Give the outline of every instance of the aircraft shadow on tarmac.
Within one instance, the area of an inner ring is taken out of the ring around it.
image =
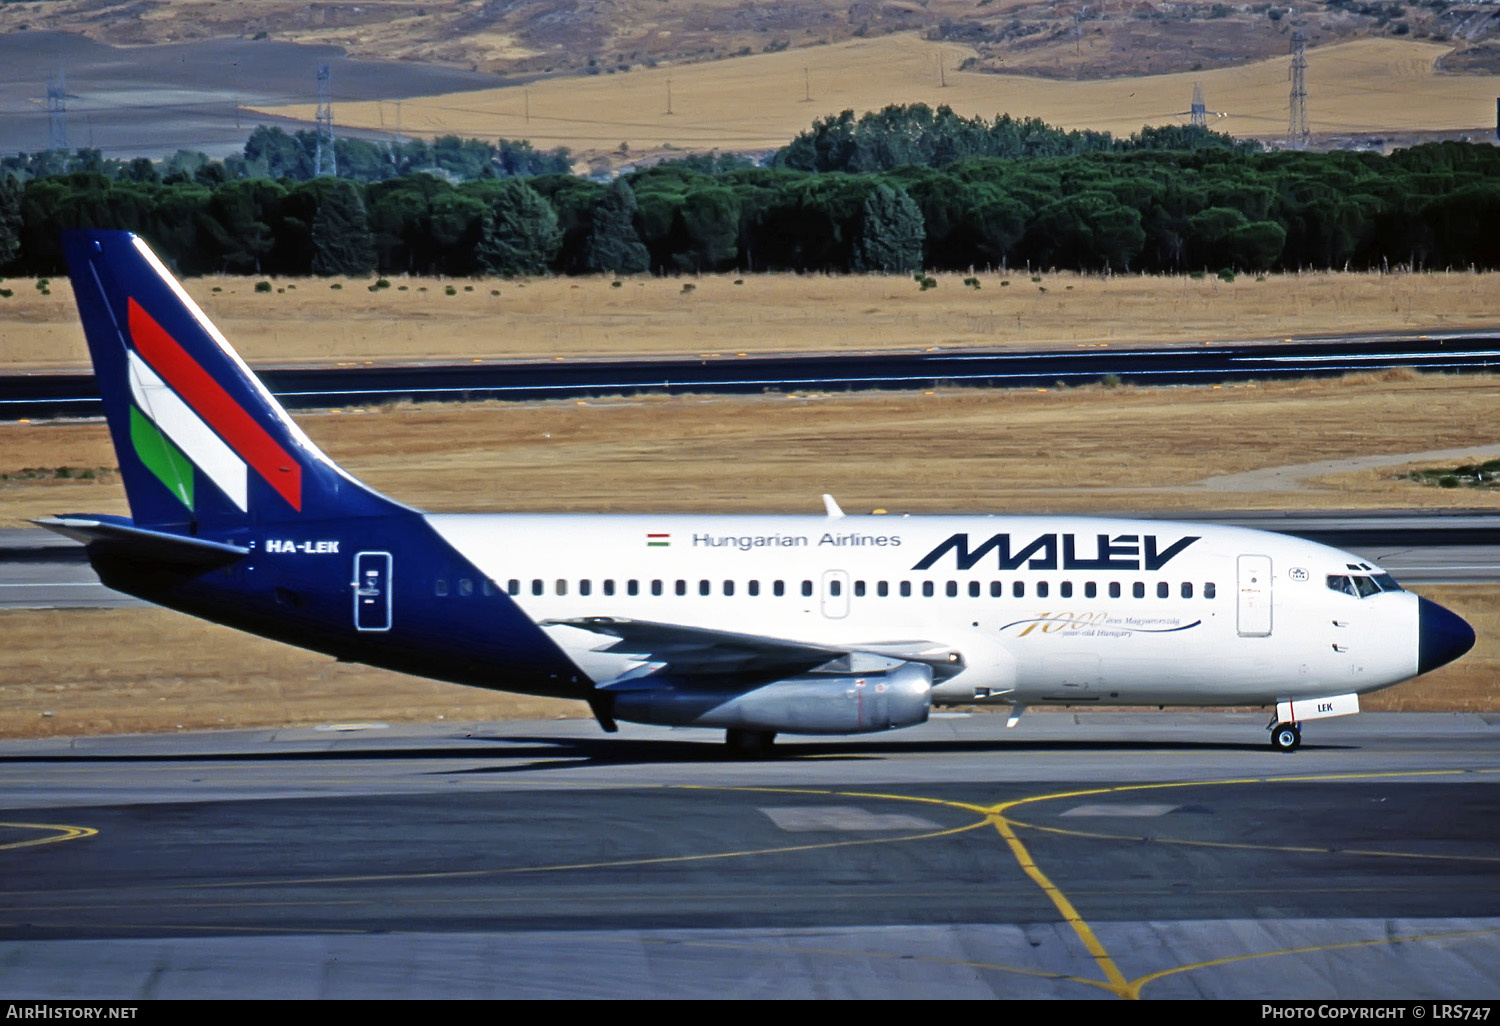
[[[1006,754],[1082,752],[1123,754],[1152,751],[1205,752],[1270,752],[1266,743],[1244,742],[1141,741],[1130,740],[1068,741],[989,739],[966,740],[827,742],[780,744],[764,756],[748,758],[729,755],[722,744],[695,741],[497,736],[485,740],[510,746],[503,751],[508,764],[440,771],[453,774],[526,772],[580,766],[633,765],[656,763],[795,762],[815,758],[821,762],[866,760],[898,755]],[[1350,745],[1302,745],[1303,749],[1331,751],[1358,747]],[[517,762],[541,758],[545,762]]]
[[[80,545],[52,546],[29,548],[0,548],[0,564],[84,565],[88,563],[86,549]]]
[[[586,766],[641,765],[657,763],[793,762],[815,758],[821,761],[866,760],[898,755],[1014,754],[1071,752],[1128,754],[1152,751],[1197,752],[1269,752],[1266,743],[1127,740],[1078,741],[989,739],[959,740],[794,743],[779,745],[763,757],[748,759],[730,755],[721,743],[707,741],[605,738],[569,738],[497,735],[468,737],[463,746],[402,747],[304,751],[269,751],[28,754],[0,755],[0,765],[35,763],[66,764],[240,762],[401,761],[447,762],[481,758],[492,765],[433,771],[448,774],[525,772]],[[1302,751],[1352,750],[1358,745],[1302,745]]]

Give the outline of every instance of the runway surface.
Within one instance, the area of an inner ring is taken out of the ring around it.
[[[965,386],[1047,388],[1115,380],[1142,385],[1189,384],[1334,376],[1394,368],[1451,373],[1484,373],[1500,365],[1500,339],[1486,332],[1412,338],[1360,336],[1280,342],[1054,351],[936,349],[920,352],[868,352],[723,358],[533,361],[355,367],[263,368],[257,371],[267,387],[288,410],[400,401],[538,400],[652,393],[677,394],[756,394],[768,391],[842,391]],[[92,374],[0,374],[0,419],[98,416],[102,409]]]
[[[1500,989],[1500,716],[1376,714],[1310,724],[1303,749],[1290,756],[1268,750],[1262,714],[1034,713],[1008,732],[999,716],[944,715],[921,727],[871,738],[786,740],[774,759],[723,761],[715,733],[632,727],[606,738],[588,720],[392,728],[371,724],[308,729],[0,743],[0,991],[15,998],[573,996],[610,997],[978,997],[1497,998]]]

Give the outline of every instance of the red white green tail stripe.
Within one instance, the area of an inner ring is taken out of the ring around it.
[[[128,300],[129,332],[136,349],[127,353],[131,395],[131,442],[140,461],[190,510],[194,508],[193,466],[204,474],[242,511],[248,511],[248,470],[253,468],[295,509],[301,509],[301,466],[133,299]]]
[[[186,460],[207,475],[241,511],[248,511],[247,466],[182,399],[166,385],[135,352],[128,353],[131,392],[133,400],[132,419],[145,418],[155,437],[145,431],[132,430],[132,442],[137,454],[152,473],[190,509],[194,508],[191,468],[183,465]],[[172,452],[185,459],[164,458],[152,448],[157,439],[172,446]]]

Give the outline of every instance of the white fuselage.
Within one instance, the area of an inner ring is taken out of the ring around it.
[[[832,517],[718,516],[428,515],[431,525],[489,580],[442,583],[449,595],[487,587],[505,590],[595,682],[612,681],[640,664],[608,650],[596,633],[546,621],[608,617],[775,638],[815,645],[909,653],[948,651],[961,670],[936,684],[931,697],[941,705],[967,702],[1234,705],[1372,691],[1416,676],[1419,659],[1417,596],[1368,584],[1382,572],[1353,554],[1288,536],[1225,526],[1080,517],[866,516]]]

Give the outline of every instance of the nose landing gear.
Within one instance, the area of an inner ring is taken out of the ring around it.
[[[1300,746],[1301,740],[1300,723],[1285,722],[1273,723],[1269,728],[1271,735],[1271,748],[1276,751],[1289,753],[1294,751]]]

